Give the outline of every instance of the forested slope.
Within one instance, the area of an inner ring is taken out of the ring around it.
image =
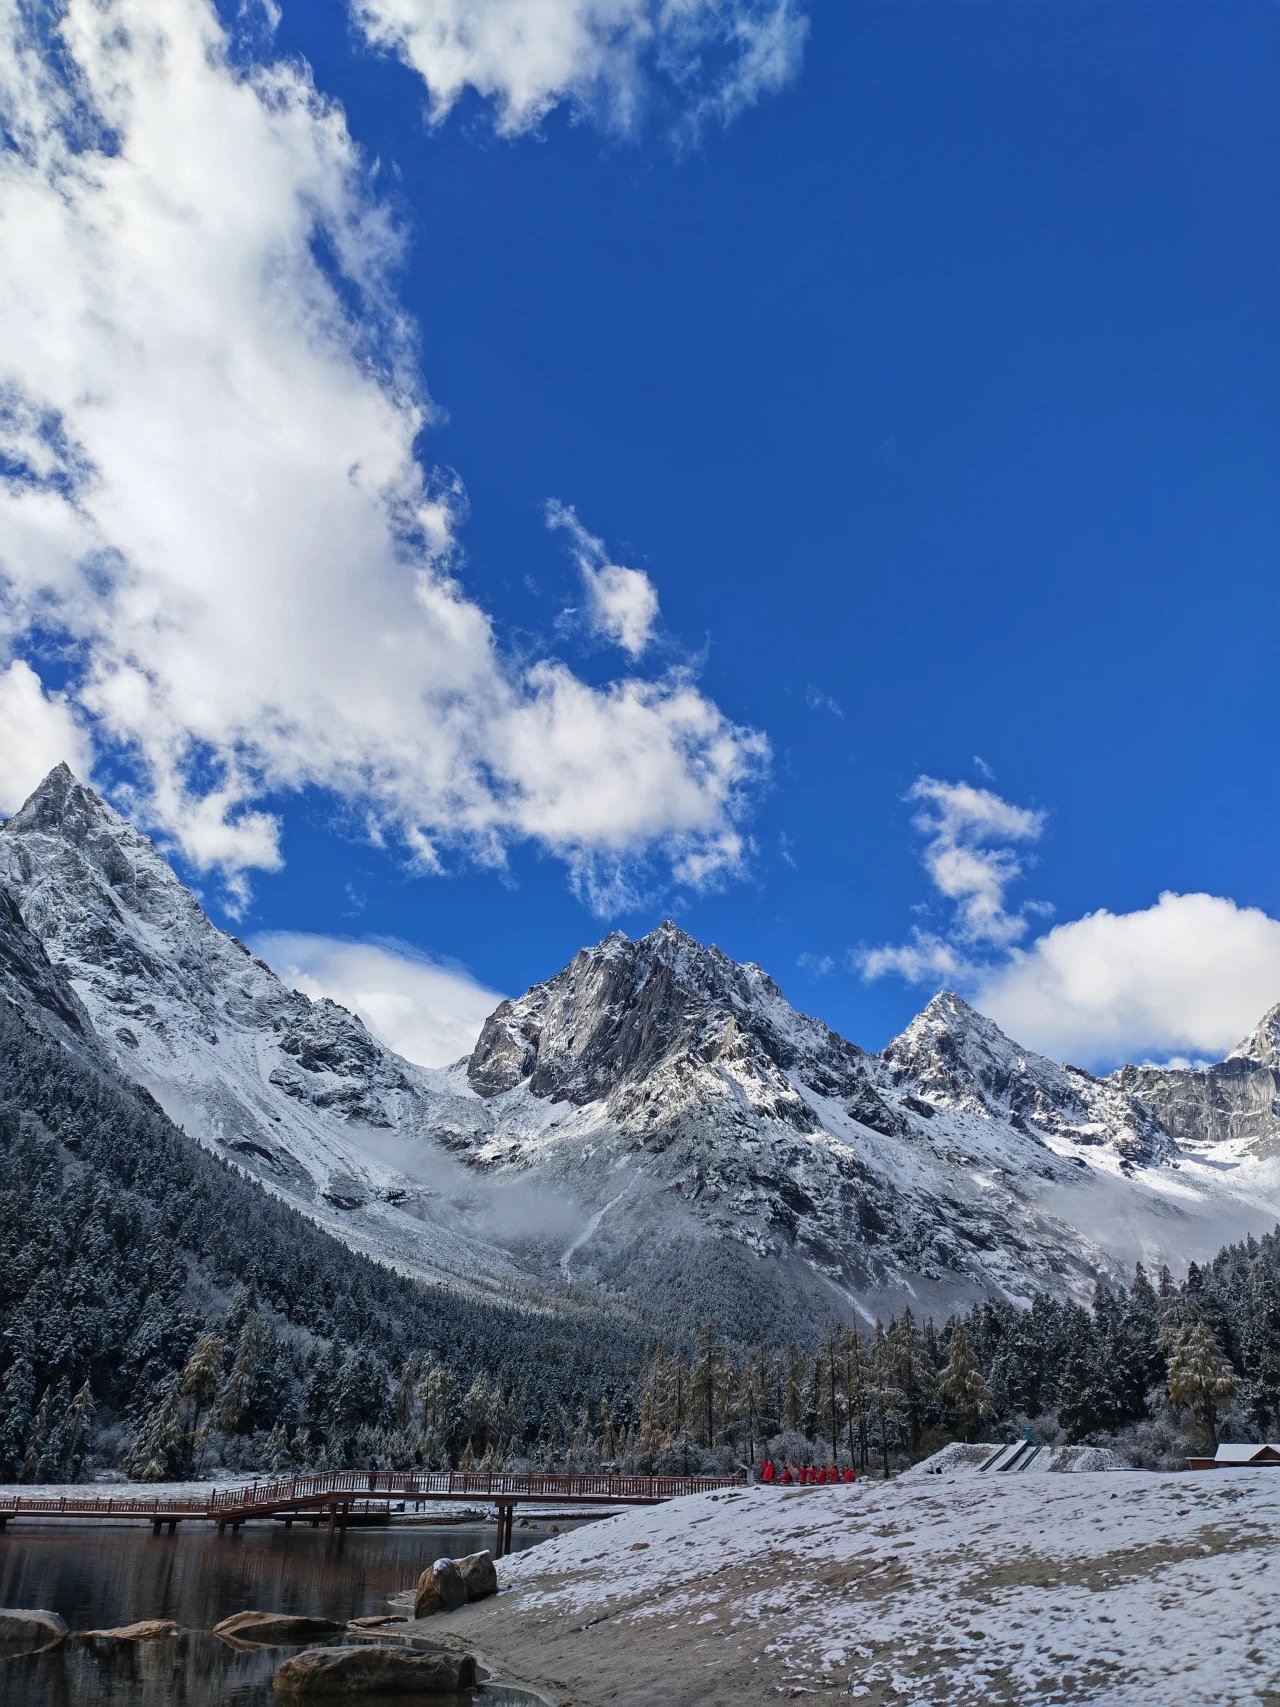
[[[33,1031],[6,1001],[0,1004],[0,1475],[57,1479],[74,1474],[94,1449],[127,1448],[139,1423],[150,1413],[167,1474],[192,1468],[182,1460],[213,1445],[231,1456],[275,1429],[274,1455],[314,1461],[392,1454],[408,1459],[485,1451],[496,1431],[519,1439],[631,1386],[642,1349],[626,1324],[569,1307],[557,1313],[484,1304],[407,1280],[347,1249],[189,1140],[143,1092],[74,1058]],[[189,1369],[193,1352],[207,1335],[202,1368]]]

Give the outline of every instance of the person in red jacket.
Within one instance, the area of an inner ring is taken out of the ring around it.
[[[790,1467],[784,1465],[780,1480],[783,1485],[790,1485],[793,1479]]]
[[[856,1475],[851,1467],[846,1467],[843,1473],[843,1480],[846,1484],[856,1482]]]
[[[773,1482],[775,1478],[775,1469],[771,1460],[767,1460],[764,1464],[761,1473],[761,1481],[767,1484]]]

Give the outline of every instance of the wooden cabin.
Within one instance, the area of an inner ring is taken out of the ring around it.
[[[1250,1444],[1225,1444],[1219,1444],[1214,1457],[1189,1457],[1188,1462],[1191,1469],[1202,1470],[1231,1467],[1257,1467],[1280,1466],[1280,1444],[1270,1443]]]

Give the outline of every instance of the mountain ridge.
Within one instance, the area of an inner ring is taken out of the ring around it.
[[[668,919],[639,940],[615,931],[489,1017],[471,1054],[445,1070],[426,1070],[396,1056],[340,1005],[291,991],[237,939],[215,927],[150,842],[60,766],[0,830],[0,972],[73,1047],[77,1028],[196,1138],[350,1245],[408,1273],[476,1290],[528,1287],[551,1300],[566,1287],[626,1304],[659,1324],[702,1303],[747,1326],[766,1312],[811,1326],[832,1313],[867,1317],[908,1299],[919,1312],[993,1295],[1022,1300],[1036,1288],[1079,1297],[1132,1262],[1217,1248],[1222,1230],[1264,1230],[1280,1213],[1278,1069],[1266,1062],[1280,1010],[1273,1010],[1227,1060],[1207,1069],[1124,1068],[1102,1078],[1023,1049],[954,992],[940,992],[881,1053],[871,1054],[790,1004],[767,972],[700,943]]]

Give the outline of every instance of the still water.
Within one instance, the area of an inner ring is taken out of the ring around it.
[[[271,1675],[290,1649],[239,1653],[208,1633],[216,1622],[245,1608],[345,1619],[388,1611],[388,1599],[413,1585],[419,1572],[437,1556],[460,1556],[494,1545],[493,1528],[409,1526],[350,1530],[331,1539],[322,1528],[249,1525],[237,1535],[221,1535],[196,1523],[183,1525],[176,1536],[155,1537],[143,1526],[25,1524],[0,1534],[0,1607],[49,1609],[60,1614],[73,1634],[44,1653],[0,1659],[0,1707],[272,1707]],[[121,1625],[145,1618],[175,1619],[182,1634],[153,1643],[95,1643],[78,1638],[75,1632]],[[545,1534],[515,1530],[513,1548],[534,1545]]]

